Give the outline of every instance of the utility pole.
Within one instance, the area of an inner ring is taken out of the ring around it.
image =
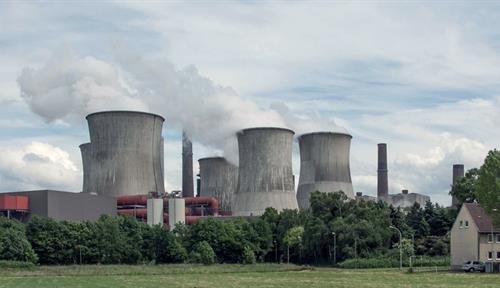
[[[399,240],[400,256],[400,272],[402,269],[402,234],[400,230],[396,227],[392,225],[390,225],[389,228],[397,230],[399,234]]]

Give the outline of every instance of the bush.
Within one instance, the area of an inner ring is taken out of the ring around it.
[[[249,246],[245,246],[243,254],[243,258],[242,260],[243,264],[254,264],[256,263],[256,259],[255,255],[253,251]]]
[[[215,254],[212,248],[208,242],[204,241],[203,241],[196,245],[196,249],[192,251],[190,255],[189,259],[191,263],[200,263],[206,265],[210,265],[215,263]]]
[[[6,229],[0,229],[0,259],[4,260],[19,261],[35,263],[38,261],[38,257],[33,250],[31,245],[27,239],[24,233],[20,231],[13,228]]]
[[[3,269],[9,269],[7,268],[14,269],[33,269],[35,266],[35,264],[31,262],[18,261],[0,260],[0,268]]]
[[[359,269],[382,268],[396,268],[400,266],[400,262],[398,257],[391,258],[385,257],[381,257],[377,258],[367,258],[349,259],[342,262],[338,264],[338,268],[354,269],[359,268]],[[413,261],[413,267],[424,266],[424,267],[439,266],[450,266],[449,257],[421,257],[417,256]],[[409,258],[403,258],[403,267],[409,267]]]

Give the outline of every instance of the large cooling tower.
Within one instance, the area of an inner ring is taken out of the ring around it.
[[[232,164],[222,157],[211,157],[209,158],[205,158],[199,159],[200,175],[200,196],[207,196],[216,198],[219,202],[220,206],[223,211],[231,211],[233,198],[237,188],[238,178],[238,167]]]
[[[388,200],[389,195],[388,192],[388,186],[387,151],[387,144],[381,142],[378,146],[378,154],[377,187],[377,198],[381,200]]]
[[[255,215],[261,215],[267,207],[272,207],[280,211],[284,209],[294,209],[298,208],[294,188],[294,178],[292,170],[292,148],[294,131],[282,128],[251,128],[237,132],[239,152],[239,167],[238,188],[234,198],[233,207],[233,214],[242,216]]]
[[[309,198],[311,193],[316,191],[325,192],[335,192],[342,191],[350,198],[354,198],[353,188],[351,180],[350,167],[350,145],[352,136],[344,133],[324,132],[318,132],[301,135],[298,140],[299,142],[301,163],[299,183],[297,193],[298,208],[305,209],[309,207]]]
[[[460,178],[464,177],[464,171],[465,173],[464,165],[462,164],[455,164],[453,165],[452,184],[455,185]],[[456,197],[452,196],[452,207],[458,207],[459,203],[459,201]]]
[[[96,179],[91,179],[91,174],[90,174],[92,169],[91,166],[92,161],[91,158],[91,143],[84,143],[79,146],[81,151],[82,160],[83,172],[83,183],[82,192],[86,193],[95,192],[95,182],[91,181]]]
[[[163,150],[161,133],[164,120],[161,116],[143,112],[121,111],[107,111],[90,114],[86,117],[88,121],[91,143],[91,158],[90,181],[95,184],[95,192],[102,195],[113,196],[144,194],[154,191],[159,192],[164,192],[164,182],[162,166],[162,160]]]

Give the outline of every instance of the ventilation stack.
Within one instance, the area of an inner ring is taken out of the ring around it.
[[[377,191],[377,197],[379,200],[383,200],[387,201],[389,196],[388,189],[388,180],[387,157],[387,143],[379,143],[378,146],[378,167],[377,174],[378,172]]]
[[[162,160],[163,150],[161,133],[164,118],[158,115],[143,112],[125,111],[107,111],[90,114],[86,118],[88,122],[91,142],[89,147],[90,153],[90,165],[84,164],[85,177],[88,183],[92,183],[88,189],[95,188],[95,192],[99,194],[114,197],[125,195],[147,194],[151,192],[165,192]],[[81,150],[84,162],[89,162],[83,151],[87,151],[85,147]]]
[[[350,147],[352,136],[344,133],[326,132],[318,132],[301,135],[298,140],[299,141],[301,165],[299,182],[297,194],[298,208],[305,209],[310,207],[309,198],[311,193],[316,191],[325,192],[334,192],[343,191],[347,197],[354,199],[353,189],[350,171]]]
[[[79,146],[79,147],[81,151],[82,160],[83,174],[83,183],[82,192],[87,193],[95,192],[95,184],[91,181],[96,179],[91,179],[91,174],[90,174],[92,169],[91,166],[92,161],[91,158],[91,143],[84,143]]]
[[[465,172],[464,165],[462,164],[454,164],[453,167],[453,171],[452,182],[454,186],[460,178],[464,177]],[[457,207],[458,207],[459,202],[457,198],[453,196],[452,197],[452,207],[456,208]]]
[[[280,211],[284,209],[294,209],[298,208],[297,202],[294,189],[294,181],[292,169],[292,148],[294,131],[282,128],[249,128],[241,131],[237,133],[239,152],[239,165],[238,188],[234,198],[233,214],[241,216],[257,216],[263,214],[267,207],[272,207]]]
[[[199,159],[200,175],[200,196],[214,197],[219,201],[221,210],[224,211],[232,211],[232,207],[233,197],[237,188],[238,178],[238,167],[232,164],[222,157],[211,157]]]
[[[190,139],[187,134],[183,131],[182,140],[182,193],[183,197],[194,197],[193,170],[193,160],[192,143]]]

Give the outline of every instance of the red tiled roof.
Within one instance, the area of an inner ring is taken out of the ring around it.
[[[500,227],[496,227],[492,226],[493,224],[492,219],[478,203],[464,203],[464,205],[468,210],[475,223],[478,228],[478,232],[481,233],[491,233],[492,229],[496,233],[500,233]]]

